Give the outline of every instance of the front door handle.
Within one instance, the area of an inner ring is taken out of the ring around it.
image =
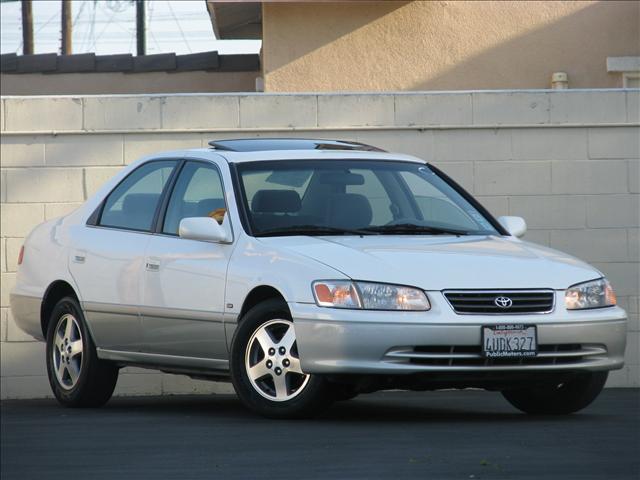
[[[156,272],[160,270],[160,260],[156,258],[148,258],[146,261],[146,270],[152,272]]]

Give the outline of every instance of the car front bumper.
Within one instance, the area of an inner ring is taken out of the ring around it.
[[[440,292],[428,292],[432,306],[431,310],[424,312],[371,311],[325,308],[313,304],[289,303],[295,326],[298,349],[304,372],[323,374],[407,374],[428,372],[441,373],[590,371],[602,371],[618,369],[623,366],[626,337],[626,313],[622,308],[616,307],[579,311],[567,311],[564,306],[563,292],[556,292],[556,308],[547,314],[497,315],[461,315],[454,312]],[[482,325],[523,324],[536,326],[539,354],[531,359],[503,359],[492,361],[485,359],[481,352],[481,337]]]

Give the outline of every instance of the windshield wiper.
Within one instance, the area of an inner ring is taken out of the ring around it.
[[[374,235],[379,233],[365,229],[347,229],[343,228],[317,225],[295,225],[295,226],[275,228],[262,231],[256,234],[257,237],[288,235],[306,235],[310,236],[329,235],[356,235],[360,236],[367,235]]]
[[[376,226],[364,228],[364,230],[378,233],[403,234],[420,234],[422,233],[436,235],[468,235],[468,232],[459,230],[430,226],[426,226],[408,223],[403,223],[401,224]]]

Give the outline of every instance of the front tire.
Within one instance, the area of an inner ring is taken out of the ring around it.
[[[556,382],[533,388],[506,390],[502,392],[507,401],[523,412],[534,415],[548,414],[553,415],[560,415],[573,413],[585,408],[593,402],[602,391],[608,376],[608,372],[589,372],[577,375],[573,378],[562,382]]]
[[[299,418],[309,416],[329,405],[331,399],[325,379],[316,375],[306,374],[301,370],[294,327],[288,308],[284,302],[277,300],[268,300],[257,305],[247,312],[241,319],[233,337],[231,349],[231,378],[235,389],[242,403],[257,414],[272,418]]]
[[[49,382],[54,395],[61,404],[68,407],[96,407],[101,406],[108,401],[114,391],[118,375],[118,366],[98,359],[95,346],[91,338],[81,309],[76,299],[72,297],[65,297],[55,305],[48,323],[46,350],[46,362]]]

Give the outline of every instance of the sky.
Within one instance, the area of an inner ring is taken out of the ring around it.
[[[179,0],[147,0],[147,54],[170,53],[184,54],[215,50],[221,54],[244,53],[259,53],[261,42],[257,40],[216,40],[204,0],[191,1]],[[73,53],[94,52],[98,54],[127,53],[136,54],[135,25],[135,3],[130,0],[73,0],[72,5],[73,37]],[[34,0],[32,10],[33,14],[34,44],[35,53],[60,53],[61,0]],[[22,53],[21,2],[17,1],[0,2],[0,53]]]

